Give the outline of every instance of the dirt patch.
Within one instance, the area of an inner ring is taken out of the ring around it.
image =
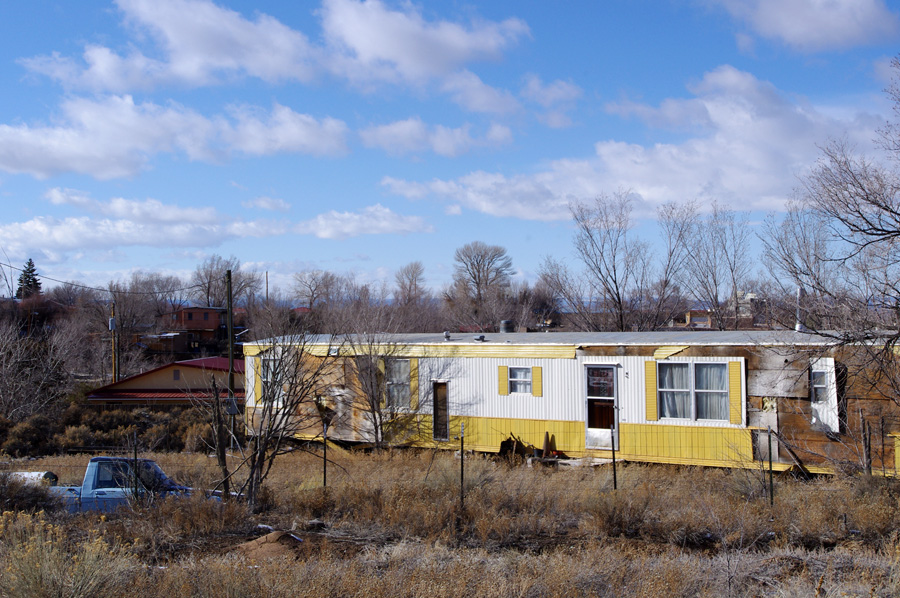
[[[252,560],[257,561],[278,558],[291,558],[304,560],[312,556],[331,555],[342,559],[354,556],[362,550],[366,543],[355,540],[340,538],[334,538],[323,534],[294,531],[275,531],[233,547],[229,552],[237,552]]]
[[[275,531],[237,546],[233,549],[252,560],[261,560],[297,556],[300,548],[304,540],[289,532],[281,531]]]

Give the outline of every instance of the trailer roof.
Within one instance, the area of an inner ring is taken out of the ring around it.
[[[334,346],[347,342],[360,345],[371,344],[426,345],[552,345],[582,347],[591,346],[650,346],[673,345],[700,346],[735,346],[758,345],[774,346],[811,345],[824,346],[840,344],[843,337],[840,332],[817,334],[787,330],[768,330],[764,331],[744,330],[732,331],[685,330],[679,331],[621,332],[543,332],[521,333],[450,333],[448,341],[443,333],[379,333],[348,335],[315,335],[305,338],[302,342],[309,344]],[[295,344],[302,337],[276,337],[245,344],[250,345]]]

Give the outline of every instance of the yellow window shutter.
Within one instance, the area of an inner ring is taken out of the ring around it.
[[[538,397],[542,397],[542,367],[536,366],[532,368],[532,395]]]
[[[657,373],[656,361],[651,360],[645,362],[645,377],[646,399],[646,420],[651,421],[658,421]]]
[[[418,372],[418,359],[409,359],[410,373],[410,409],[414,411],[418,409],[419,389]]]
[[[508,366],[498,366],[498,393],[501,395],[509,395]]]
[[[742,424],[741,387],[742,366],[741,362],[733,361],[729,363],[729,411],[730,415],[729,420],[731,424]]]

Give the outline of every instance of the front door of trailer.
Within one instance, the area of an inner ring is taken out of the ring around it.
[[[436,440],[449,440],[449,434],[448,382],[433,381],[433,438]]]
[[[617,399],[616,366],[587,365],[586,370],[586,397],[587,403],[586,448],[605,449],[617,448],[617,412],[616,407]]]

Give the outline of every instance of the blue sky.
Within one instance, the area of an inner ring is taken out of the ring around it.
[[[656,206],[667,201],[715,201],[753,213],[754,220],[782,208],[828,138],[846,138],[862,152],[872,152],[878,128],[892,112],[883,90],[891,81],[890,61],[900,50],[900,4],[881,0],[685,0],[428,2],[355,1],[131,0],[81,2],[34,0],[4,3],[0,11],[0,181],[0,261],[18,266],[31,257],[44,277],[103,285],[142,269],[186,276],[208,255],[236,256],[248,267],[269,273],[271,284],[289,291],[293,273],[312,268],[352,274],[362,281],[392,280],[394,271],[415,259],[424,263],[427,282],[437,289],[451,278],[453,250],[475,239],[506,247],[521,278],[533,281],[543,257],[572,255],[568,203],[622,191],[631,192],[638,217],[650,219]],[[652,221],[645,220],[639,231],[652,240]]]

